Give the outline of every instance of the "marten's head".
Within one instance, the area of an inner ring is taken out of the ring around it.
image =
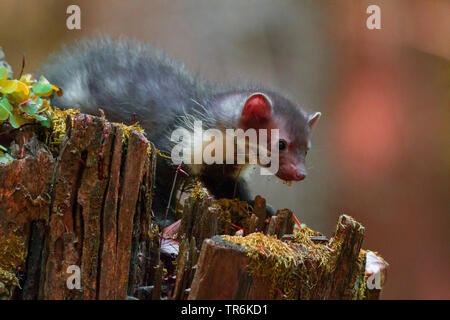
[[[245,130],[250,128],[257,129],[268,129],[268,146],[277,141],[271,141],[270,129],[279,129],[278,145],[279,155],[279,168],[276,176],[281,179],[287,181],[300,181],[306,178],[305,159],[307,154],[311,146],[311,132],[321,115],[320,111],[309,115],[293,103],[287,99],[275,93],[265,92],[257,92],[249,95],[246,99],[240,116],[239,127]]]

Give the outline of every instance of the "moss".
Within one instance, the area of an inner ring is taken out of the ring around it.
[[[250,259],[248,267],[248,271],[251,275],[267,279],[271,282],[271,287],[272,291],[281,291],[285,299],[297,299],[300,291],[302,299],[307,299],[311,298],[318,281],[320,274],[333,272],[336,267],[333,258],[336,254],[332,249],[328,247],[328,243],[315,243],[308,237],[313,236],[320,236],[321,234],[306,227],[294,230],[294,240],[285,242],[278,239],[274,236],[270,236],[259,233],[253,233],[245,237],[237,236],[223,236],[224,240],[244,246]]]
[[[19,286],[19,281],[14,272],[19,266],[24,264],[25,260],[25,250],[26,252],[25,244],[22,238],[11,232],[6,236],[0,236],[0,299],[10,299],[15,287]]]
[[[246,201],[242,201],[238,199],[231,199],[223,198],[218,200],[214,203],[214,207],[217,209],[219,222],[223,225],[227,225],[232,226],[235,231],[237,227],[242,228],[247,231],[249,227],[251,214],[252,214],[252,208]]]
[[[59,152],[59,147],[64,136],[66,132],[67,124],[66,126],[67,115],[72,117],[80,113],[80,110],[76,109],[68,109],[62,110],[54,107],[53,112],[53,116],[51,120],[51,129],[50,133],[47,137],[47,141],[46,142],[52,152]]]
[[[356,278],[353,289],[354,291],[353,300],[360,300],[365,299],[366,295],[366,288],[367,276],[365,275],[365,271],[366,255],[367,251],[362,249],[361,249],[358,257],[356,269]]]
[[[0,268],[8,271],[12,271],[24,263],[25,259],[25,244],[22,238],[11,232],[6,236],[0,236]]]
[[[197,181],[193,187],[191,194],[192,197],[197,200],[203,200],[208,194],[208,193],[207,189],[203,186],[201,182]]]
[[[309,299],[313,297],[313,292],[316,287],[320,277],[324,274],[331,274],[336,269],[335,258],[338,253],[333,249],[328,246],[328,242],[316,243],[309,238],[312,236],[322,236],[322,234],[311,229],[305,226],[299,230],[298,229],[294,230],[294,240],[291,244],[298,248],[299,258],[300,262],[298,270],[298,275],[301,286],[301,291],[300,295],[302,299]],[[306,259],[308,263],[304,263]]]
[[[67,126],[66,124],[67,116],[73,117],[80,113],[80,110],[76,109],[63,109],[53,108],[53,116],[51,122],[51,129],[50,133],[47,137],[47,144],[52,152],[58,152],[62,139],[65,135]],[[137,123],[130,125],[126,125],[122,123],[115,123],[113,124],[122,127],[122,143],[127,146],[132,130],[136,131],[145,136],[146,134],[143,128]],[[152,147],[150,143],[148,143],[148,148],[147,152],[150,156],[152,149]],[[159,150],[156,150],[157,153],[162,156],[167,157],[159,152]]]
[[[274,236],[268,236],[261,233],[253,233],[245,237],[237,236],[223,236],[224,240],[244,246],[246,248],[249,259],[248,271],[250,275],[271,280],[271,289],[273,294],[276,291],[281,292],[287,299],[295,299],[298,284],[296,270],[297,269],[298,257],[295,251],[287,244],[279,240]]]
[[[129,126],[122,123],[113,123],[116,125],[121,127],[123,131],[122,140],[123,144],[128,144],[129,138],[133,130],[136,131],[145,136],[145,132],[143,128],[138,125],[140,124],[136,123],[134,124]]]
[[[6,300],[10,299],[13,293],[14,289],[14,288],[19,286],[19,281],[18,279],[13,273],[0,268],[0,300]]]

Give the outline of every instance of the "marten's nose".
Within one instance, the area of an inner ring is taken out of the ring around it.
[[[296,174],[295,180],[298,181],[304,180],[306,176],[305,172],[301,171],[297,171]]]
[[[277,172],[277,176],[281,179],[288,181],[299,181],[304,180],[306,176],[306,172],[304,167],[302,164],[298,165],[292,164],[293,163],[289,163],[282,166],[281,166],[279,171]]]

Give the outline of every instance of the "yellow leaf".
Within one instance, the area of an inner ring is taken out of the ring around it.
[[[51,85],[52,89],[56,92],[60,91],[61,89],[58,87],[54,85]]]
[[[13,92],[9,93],[10,97],[9,98],[10,102],[19,104],[20,103],[28,99],[29,99],[30,90],[28,86],[22,82],[15,80],[14,80],[16,84],[15,90]]]
[[[28,96],[30,92],[28,87],[25,83],[18,81],[17,82],[17,89],[16,91],[23,94],[24,96],[28,97]]]
[[[0,80],[0,93],[5,94],[10,94],[16,91],[18,81],[16,80],[8,80],[4,79],[6,80]]]

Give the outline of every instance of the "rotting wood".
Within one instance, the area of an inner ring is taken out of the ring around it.
[[[24,252],[25,259],[19,267],[25,271],[21,286],[23,290],[16,289],[16,297],[22,299],[125,299],[131,282],[143,275],[135,270],[130,270],[130,262],[137,251],[131,252],[132,242],[143,243],[149,238],[132,232],[147,232],[150,218],[154,168],[148,152],[150,144],[143,135],[135,131],[130,132],[126,147],[123,143],[122,126],[111,123],[102,118],[81,114],[67,118],[66,134],[61,143],[59,153],[55,156],[47,148],[43,142],[39,142],[36,135],[25,134],[19,129],[20,139],[11,146],[12,154],[17,155],[23,150],[23,157],[0,167],[0,236],[6,236],[12,229],[25,245]],[[69,266],[79,266],[81,271],[81,289],[68,289],[66,281],[70,275],[66,271]],[[139,192],[145,190],[145,195],[139,196]]]
[[[267,213],[266,212],[266,200],[260,196],[258,194],[255,198],[253,211],[257,218],[256,223],[256,231],[262,232],[265,230],[266,226],[266,217]]]
[[[154,283],[152,295],[152,300],[160,300],[161,296],[161,291],[163,272],[163,265],[161,264],[159,264],[156,268]]]
[[[277,219],[275,229],[275,234],[280,240],[286,234],[292,234],[293,232],[294,226],[293,213],[288,209],[284,209],[282,210],[278,210],[277,213]]]
[[[296,249],[292,251],[298,257],[297,266],[291,270],[292,278],[298,280],[288,290],[295,290],[289,293],[290,299],[364,299],[379,298],[379,289],[371,290],[365,286],[366,276],[364,272],[365,260],[365,251],[361,250],[361,246],[364,234],[364,227],[349,216],[344,215],[339,218],[337,228],[331,243],[324,243],[311,245],[311,239],[306,243],[291,241],[292,237],[286,237],[286,241],[291,247]],[[246,247],[224,240],[220,235],[211,239],[205,240],[200,255],[195,276],[192,282],[189,299],[277,299],[286,298],[284,292],[267,278],[261,277],[259,273],[254,273],[249,269],[255,263],[254,254],[249,255]],[[263,264],[272,253],[259,246],[263,254],[257,255]],[[282,272],[276,269],[270,272]],[[386,271],[383,270],[383,279]]]
[[[197,269],[190,290],[188,299],[191,300],[212,300],[221,299],[225,300],[240,299],[272,299],[277,298],[270,291],[270,283],[261,279],[251,277],[246,271],[249,260],[245,249],[239,246],[223,240],[218,235],[210,239],[205,240],[197,263]]]

